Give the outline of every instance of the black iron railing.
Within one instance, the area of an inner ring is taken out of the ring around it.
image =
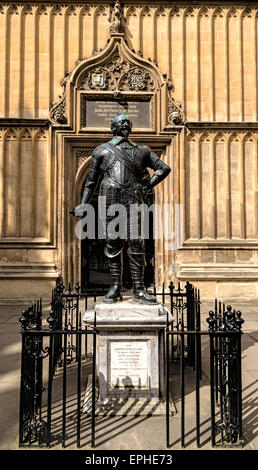
[[[195,289],[191,283],[187,282],[184,288],[178,282],[177,287],[171,282],[166,290],[163,282],[161,293],[157,291],[155,285],[152,293],[162,304],[167,304],[175,320],[170,326],[171,330],[179,331],[190,330],[200,330],[201,326],[200,317],[200,297],[199,290]],[[97,296],[103,296],[103,291],[82,291],[78,282],[73,289],[69,283],[67,290],[61,280],[52,292],[52,309],[59,328],[64,327],[70,331],[75,331],[78,327],[78,318],[80,307],[80,302],[83,301],[85,312],[88,308],[89,298],[96,302]],[[193,338],[188,335],[184,347],[187,354],[187,358],[188,364],[194,368],[195,364],[195,348]],[[77,344],[73,344],[74,336],[68,337],[67,344],[67,358],[68,362],[76,360],[77,354]],[[170,349],[172,359],[180,359],[178,335],[172,335]],[[61,340],[56,337],[54,345],[54,368],[57,365],[61,352],[59,341]],[[200,377],[202,373],[201,362],[201,351],[199,345],[198,350],[199,357]],[[85,347],[87,352],[87,336],[85,336]]]
[[[174,333],[168,337],[169,349],[169,357],[173,360],[179,360],[181,356],[179,338],[180,337],[176,332],[188,330],[189,331],[195,330],[199,332],[201,328],[200,311],[200,307],[201,303],[199,290],[195,288],[191,283],[187,281],[183,289],[179,281],[176,288],[175,283],[171,282],[166,290],[163,282],[161,292],[157,292],[155,285],[152,294],[156,297],[161,300],[162,303],[168,305],[175,320],[169,325],[169,330]],[[200,380],[202,376],[202,366],[200,340],[198,336],[197,343],[197,349],[196,351],[194,339],[192,335],[187,335],[186,340],[184,343],[184,351],[187,355],[187,363],[195,369],[195,354],[199,355],[198,361]]]
[[[169,378],[171,364],[170,359],[169,342],[170,338],[175,336],[179,338],[178,348],[180,356],[180,384],[181,406],[181,446],[185,447],[185,343],[190,336],[195,348],[195,390],[196,438],[197,447],[200,447],[200,353],[201,339],[205,337],[209,338],[210,364],[210,403],[211,437],[212,446],[242,446],[242,392],[241,369],[241,328],[244,321],[240,311],[236,312],[229,306],[222,311],[220,302],[218,311],[210,311],[207,321],[209,326],[208,331],[190,330],[171,331],[167,326],[166,337],[166,424],[167,446],[170,447],[170,424],[169,395],[171,391]],[[215,307],[219,305],[216,300]]]
[[[82,389],[85,395],[85,375],[81,373],[86,363],[88,369],[87,376],[92,375],[92,410],[90,419],[91,437],[91,446],[95,447],[95,437],[96,365],[96,341],[97,335],[96,322],[93,328],[82,326],[81,309],[87,310],[90,297],[95,303],[98,295],[102,296],[104,292],[81,292],[79,283],[73,290],[69,284],[67,290],[60,281],[52,292],[51,309],[44,325],[41,300],[24,311],[20,319],[22,338],[21,382],[20,403],[20,429],[19,438],[20,446],[49,446],[57,444],[53,430],[53,384],[56,373],[61,379],[61,407],[59,424],[60,432],[60,441],[65,448],[67,441],[67,416],[69,405],[67,401],[68,374],[70,365],[76,372],[73,378],[73,392],[76,397],[76,437],[77,447],[81,446]],[[167,446],[170,447],[169,393],[174,391],[170,388],[171,363],[178,364],[180,381],[181,407],[181,445],[185,446],[185,417],[186,413],[185,392],[185,376],[188,366],[194,371],[196,426],[196,434],[197,446],[200,447],[200,382],[202,378],[202,360],[201,353],[202,339],[207,338],[209,342],[210,358],[208,375],[210,376],[210,401],[211,439],[212,445],[240,445],[242,440],[241,328],[243,321],[240,314],[216,300],[214,310],[209,313],[208,323],[210,328],[202,332],[200,313],[200,293],[188,281],[183,289],[179,282],[176,288],[172,281],[166,290],[164,284],[160,293],[154,288],[153,294],[169,307],[175,321],[167,324],[166,333],[166,418]],[[92,353],[89,352],[89,337],[92,344]]]
[[[77,386],[74,390],[77,402],[77,435],[76,439],[77,447],[80,447],[81,437],[81,418],[82,404],[81,393],[86,390],[82,390],[82,364],[87,358],[87,352],[82,344],[82,339],[91,335],[93,344],[92,349],[92,383],[95,384],[96,370],[96,339],[97,331],[95,327],[90,330],[82,330],[81,315],[78,313],[78,323],[77,328],[72,330],[68,328],[68,324],[65,320],[64,326],[60,329],[60,318],[56,317],[53,308],[47,320],[47,325],[42,325],[41,301],[36,308],[31,306],[28,310],[24,310],[20,319],[22,339],[21,368],[19,444],[21,447],[28,446],[46,446],[50,447],[53,440],[51,430],[53,410],[52,386],[58,358],[59,362],[59,369],[62,373],[62,394],[61,398],[62,404],[60,414],[62,418],[62,433],[61,438],[62,446],[65,447],[66,439],[67,407],[67,373],[68,357],[70,360],[68,342],[75,337],[76,351],[76,364]],[[93,385],[92,390],[91,431],[91,446],[95,447],[95,389]],[[57,310],[61,308],[52,302],[52,306]],[[43,365],[45,365],[45,375],[43,375]],[[48,359],[48,364],[42,364]]]
[[[83,301],[83,310],[87,312],[89,299],[91,299],[96,302],[97,297],[103,295],[103,291],[81,291],[79,283],[76,283],[75,288],[72,288],[70,282],[66,290],[61,280],[52,292],[51,311],[53,314],[56,321],[56,328],[61,329],[63,328],[69,332],[67,336],[66,346],[67,350],[67,364],[78,360],[78,339],[74,333],[78,328],[79,322],[80,302]],[[53,367],[56,368],[57,364],[61,364],[62,360],[61,356],[63,351],[63,346],[61,343],[61,337],[56,337],[54,344],[54,352]],[[88,351],[88,347],[87,324],[84,327],[85,335],[84,333],[85,353],[87,357]]]

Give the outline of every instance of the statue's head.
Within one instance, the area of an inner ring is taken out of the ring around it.
[[[112,119],[111,124],[111,129],[114,136],[116,135],[121,136],[127,138],[131,131],[132,127],[132,123],[129,119],[127,115],[123,114],[118,114]]]

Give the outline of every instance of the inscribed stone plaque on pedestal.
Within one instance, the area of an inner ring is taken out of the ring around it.
[[[110,386],[113,388],[124,388],[132,386],[138,388],[148,388],[148,359],[147,355],[148,349],[147,341],[110,341],[110,359],[109,368]]]
[[[93,311],[86,311],[84,321],[90,325],[95,325],[98,331],[97,340],[97,357],[98,397],[96,408],[101,413],[108,413],[112,415],[163,415],[167,411],[164,401],[165,395],[164,336],[167,323],[174,319],[165,306],[158,304],[151,305],[135,304],[131,298],[125,298],[120,302],[111,304],[97,303]],[[84,413],[90,412],[92,404],[91,400],[92,392],[90,384],[85,394]]]

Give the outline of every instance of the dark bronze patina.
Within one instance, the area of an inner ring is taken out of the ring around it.
[[[149,147],[136,144],[128,138],[133,125],[126,114],[119,114],[114,117],[111,123],[111,129],[114,136],[112,140],[97,147],[93,153],[89,172],[86,182],[81,204],[71,212],[78,217],[84,214],[84,204],[88,204],[94,192],[101,172],[103,176],[100,187],[100,195],[106,197],[107,208],[112,204],[118,203],[125,205],[128,215],[131,204],[140,204],[144,202],[144,196],[146,189],[153,188],[167,176],[171,170]],[[143,281],[143,274],[145,261],[144,252],[144,241],[140,235],[136,238],[130,238],[130,229],[128,235],[128,243],[129,247],[128,254],[133,285],[133,298],[136,302],[150,304],[156,303],[156,299],[145,291]],[[111,239],[107,233],[105,254],[108,258],[113,283],[112,287],[105,297],[104,302],[110,303],[122,300],[122,253],[124,238]],[[153,169],[155,174],[147,180],[145,176],[147,167]],[[139,224],[141,220],[137,217],[129,223]],[[107,222],[111,220],[107,216]],[[142,231],[137,229],[137,233]]]

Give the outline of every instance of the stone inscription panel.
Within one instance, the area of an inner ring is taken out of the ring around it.
[[[83,127],[98,128],[110,128],[110,124],[112,119],[115,115],[123,113],[128,115],[133,124],[133,128],[138,128],[147,129],[151,128],[151,100],[131,101],[97,100],[84,99],[84,104],[82,107],[82,121],[81,123]]]
[[[109,370],[110,386],[113,388],[123,389],[132,386],[136,388],[144,389],[148,388],[148,346],[147,341],[110,341],[110,359]]]

